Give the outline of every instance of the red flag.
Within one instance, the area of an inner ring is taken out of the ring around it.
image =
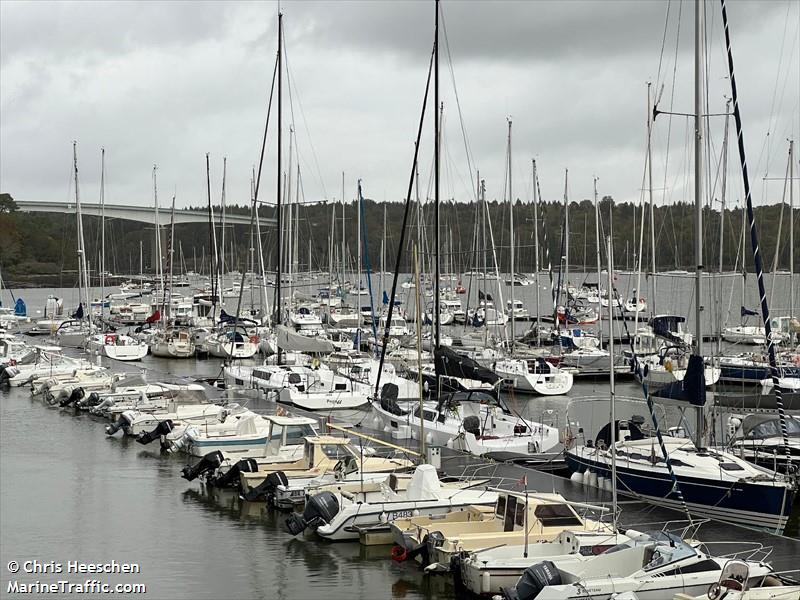
[[[160,321],[160,311],[156,310],[151,316],[147,317],[146,322],[147,323],[154,323]]]

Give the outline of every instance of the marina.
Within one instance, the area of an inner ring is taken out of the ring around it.
[[[621,3],[493,3],[431,0],[423,3],[263,4],[99,3],[87,23],[113,19],[119,48],[96,32],[58,60],[67,78],[106,73],[101,88],[83,83],[85,107],[107,103],[117,70],[129,73],[121,92],[140,86],[152,94],[112,128],[82,120],[66,154],[49,156],[39,178],[31,176],[27,145],[40,148],[48,130],[20,138],[16,124],[1,131],[2,148],[20,147],[0,173],[0,596],[142,595],[157,598],[384,598],[528,600],[800,600],[800,279],[796,272],[797,195],[796,114],[800,29],[797,3],[669,2],[659,7]],[[73,12],[25,2],[0,6],[0,68],[25,94],[1,92],[3,117],[33,113],[18,100],[33,91],[29,56],[63,44],[58,35],[34,49],[16,33],[39,23],[49,33],[74,20]],[[546,97],[565,111],[559,124],[583,123],[580,144],[547,131],[537,101]],[[611,122],[631,110],[633,96],[646,119],[627,119],[610,137],[570,112],[582,102]],[[507,105],[501,122],[471,120],[488,89]],[[582,77],[538,67],[595,63],[591,92],[570,87]],[[566,89],[523,90],[529,78],[560,81]],[[370,84],[331,78],[347,55],[347,78],[368,74]],[[48,184],[52,162],[70,170],[67,182]],[[169,23],[176,36],[168,45],[149,38]],[[214,84],[180,102],[190,80]],[[760,21],[783,25],[783,40],[767,35]],[[145,131],[177,132],[171,141],[146,140]],[[98,62],[100,48],[121,61],[113,69]],[[661,40],[660,56],[632,32]],[[775,88],[768,117],[761,97],[770,84]],[[503,37],[495,30],[500,12],[510,17]],[[113,143],[92,148],[101,128]],[[120,127],[142,137],[120,144]],[[93,109],[98,121],[124,111]],[[141,109],[155,125],[136,124]],[[147,187],[140,187],[145,146]],[[175,102],[158,100],[174,86]]]

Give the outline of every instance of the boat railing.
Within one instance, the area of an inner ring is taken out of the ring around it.
[[[710,541],[701,544],[707,554],[718,558],[743,560],[747,561],[764,562],[772,553],[774,548],[758,542],[734,541]],[[735,545],[737,549],[729,552],[724,552],[725,548]],[[715,550],[715,548],[720,548],[720,550]],[[743,545],[747,547],[742,548]]]

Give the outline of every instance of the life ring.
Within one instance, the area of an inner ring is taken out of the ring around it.
[[[259,337],[256,335],[252,335],[249,337],[249,341],[254,344],[258,344],[259,342]]]
[[[115,336],[111,335],[107,335],[105,336],[104,337],[104,345],[113,345],[115,342]]]

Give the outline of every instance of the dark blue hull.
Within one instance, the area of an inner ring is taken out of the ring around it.
[[[783,531],[791,511],[795,492],[784,487],[744,482],[727,482],[680,476],[678,480],[682,493],[691,513],[705,517],[779,531]],[[620,492],[644,497],[657,504],[679,509],[682,505],[672,490],[673,484],[668,475],[654,470],[634,469],[617,464],[618,488]],[[581,457],[567,450],[565,459],[571,472],[585,472],[588,468],[600,477],[610,478],[610,465]]]

